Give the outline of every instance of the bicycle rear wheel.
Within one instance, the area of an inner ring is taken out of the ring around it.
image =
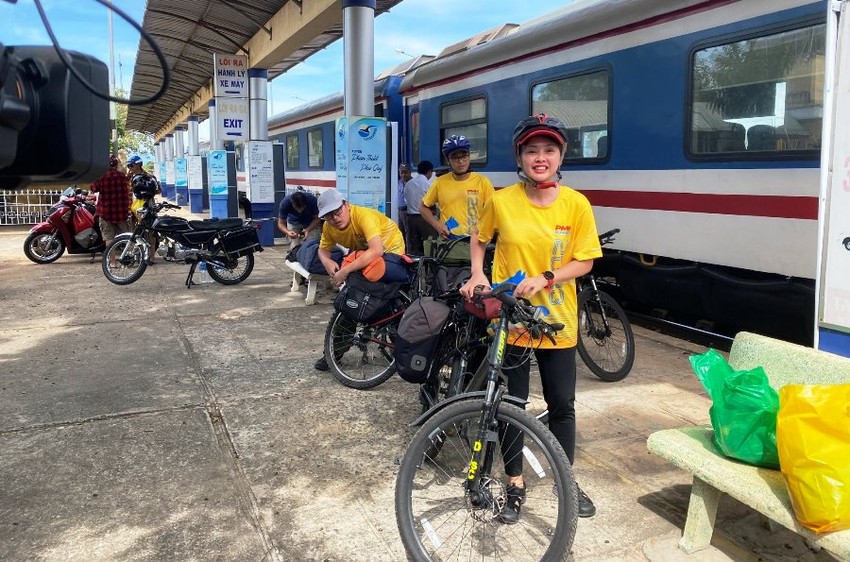
[[[403,458],[396,485],[395,501],[397,522],[406,551],[417,561],[472,560],[550,561],[567,559],[575,535],[577,520],[576,484],[566,455],[554,436],[527,412],[504,402],[500,404],[496,418],[499,423],[512,425],[524,433],[523,453],[526,494],[519,522],[513,525],[502,524],[497,517],[506,499],[504,462],[499,441],[501,432],[490,432],[494,439],[484,445],[492,450],[492,461],[477,468],[481,477],[481,491],[476,497],[466,491],[467,474],[481,414],[481,401],[465,400],[446,407],[424,423],[414,437]],[[437,449],[436,457],[428,454]],[[433,446],[439,440],[441,447]]]
[[[578,297],[579,323],[578,352],[584,362],[593,373],[605,381],[614,382],[624,379],[632,368],[635,356],[635,342],[633,332],[625,312],[615,299],[603,291],[598,291],[598,301],[592,289],[586,289],[581,291]]]
[[[324,356],[334,377],[345,386],[357,389],[368,389],[380,385],[391,377],[395,369],[392,338],[396,331],[400,316],[387,324],[373,325],[355,322],[336,311],[327,326],[324,345]]]

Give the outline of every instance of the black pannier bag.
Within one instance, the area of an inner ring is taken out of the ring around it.
[[[369,323],[389,313],[393,302],[397,297],[403,283],[371,282],[358,270],[348,275],[343,286],[334,301],[334,308],[348,318],[360,323]]]
[[[421,297],[412,303],[406,310],[400,322],[393,351],[396,364],[396,369],[401,378],[409,382],[420,384],[425,382],[432,365],[441,333],[449,317],[451,310],[448,305],[431,297]]]
[[[250,226],[228,231],[219,234],[222,247],[226,253],[233,257],[239,257],[259,251],[262,251],[256,228]]]
[[[459,289],[468,281],[471,276],[471,268],[468,266],[452,266],[438,265],[435,270],[432,283],[433,289],[433,294],[436,296],[453,289]]]

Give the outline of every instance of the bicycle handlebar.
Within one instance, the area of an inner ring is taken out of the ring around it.
[[[598,237],[601,245],[606,245],[612,243],[614,240],[614,236],[620,232],[620,228],[615,228],[599,235]]]
[[[517,286],[512,283],[503,283],[488,292],[484,292],[478,288],[474,290],[477,298],[495,298],[503,303],[503,314],[507,313],[512,321],[525,324],[534,340],[544,334],[553,344],[557,343],[552,335],[564,329],[564,325],[560,323],[549,323],[540,319],[541,309],[533,306],[526,299],[517,298],[510,294]]]

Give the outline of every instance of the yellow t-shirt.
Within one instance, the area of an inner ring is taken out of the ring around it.
[[[537,276],[548,270],[552,271],[575,259],[581,261],[601,257],[602,254],[591,206],[585,196],[567,186],[559,186],[559,197],[550,205],[542,208],[528,200],[523,183],[517,183],[495,193],[491,201],[484,206],[478,225],[480,242],[488,242],[498,232],[492,275],[494,284],[511,279],[518,284],[519,278]],[[531,340],[522,328],[512,330],[507,341],[514,345],[547,348],[567,348],[577,345],[577,304],[575,280],[555,284],[551,290],[540,291],[530,299],[533,305],[544,307],[544,319],[550,323],[562,323],[566,327],[557,334],[555,346],[545,336],[540,340]]]
[[[398,227],[392,220],[376,210],[364,207],[349,205],[350,211],[350,221],[348,226],[341,230],[335,228],[326,222],[323,226],[320,247],[329,251],[339,244],[351,250],[363,250],[368,248],[368,241],[376,236],[380,236],[386,253],[405,254],[405,247],[402,235]]]
[[[451,229],[451,234],[462,235],[468,235],[472,227],[477,225],[479,214],[485,203],[493,197],[494,189],[491,182],[487,177],[472,171],[465,181],[456,181],[452,174],[446,174],[436,179],[421,201],[428,207],[439,205],[440,219],[444,224],[453,219],[457,222],[457,226]]]

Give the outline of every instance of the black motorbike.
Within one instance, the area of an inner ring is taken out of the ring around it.
[[[250,219],[232,218],[197,220],[190,220],[180,217],[158,214],[162,209],[180,209],[180,207],[166,202],[155,203],[151,198],[139,212],[139,220],[132,232],[119,234],[108,250],[103,253],[102,266],[104,274],[109,281],[119,285],[130,284],[141,278],[155,250],[171,261],[182,261],[191,265],[186,281],[187,288],[194,284],[192,278],[199,264],[204,264],[210,277],[219,283],[226,285],[238,284],[248,278],[254,267],[254,252],[263,250],[257,234],[258,223]],[[151,247],[151,240],[159,240],[159,248]]]

